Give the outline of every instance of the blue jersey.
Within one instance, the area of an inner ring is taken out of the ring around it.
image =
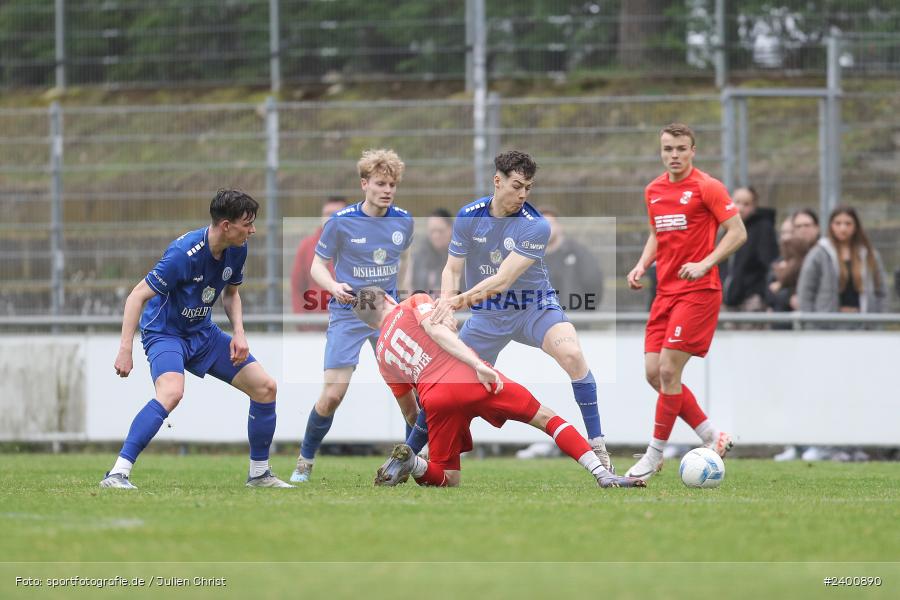
[[[315,250],[317,255],[324,259],[333,261],[336,281],[349,284],[354,291],[372,285],[378,286],[397,298],[397,279],[401,254],[411,245],[413,234],[413,219],[407,211],[391,205],[383,217],[370,217],[363,211],[361,202],[336,212],[326,223]],[[342,306],[333,297],[329,307]]]
[[[140,320],[140,331],[186,336],[206,330],[212,325],[211,308],[226,285],[239,285],[243,280],[244,265],[247,255],[247,246],[225,248],[220,260],[216,260],[209,249],[208,226],[183,235],[171,243],[158,263],[145,277],[145,281],[157,294],[148,301]]]
[[[486,309],[503,311],[520,309],[535,303],[541,306],[558,304],[543,261],[550,232],[550,225],[527,201],[517,213],[503,218],[491,217],[489,210],[493,197],[485,197],[463,206],[457,214],[448,251],[450,255],[465,258],[465,285],[468,290],[495,273],[503,261],[512,251],[534,261],[503,295],[483,300],[480,304],[473,306],[474,310]]]

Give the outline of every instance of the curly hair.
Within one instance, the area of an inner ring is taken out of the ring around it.
[[[360,159],[357,164],[358,173],[361,179],[368,179],[376,174],[382,174],[390,176],[395,182],[399,183],[402,178],[405,167],[405,165],[396,152],[390,149],[370,149],[364,151]]]
[[[536,163],[530,155],[516,150],[513,150],[497,155],[494,160],[494,164],[497,171],[507,177],[513,172],[519,173],[527,179],[533,179],[538,167]]]

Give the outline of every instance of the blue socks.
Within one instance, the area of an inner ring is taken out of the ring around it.
[[[162,405],[155,399],[151,399],[137,414],[132,423],[119,455],[133,463],[159,430],[168,413]]]
[[[416,422],[412,430],[408,432],[406,443],[412,449],[415,454],[418,454],[428,442],[428,436],[425,412],[423,408],[418,414]]]
[[[597,386],[591,371],[589,371],[585,377],[576,381],[571,382],[576,402],[581,412],[589,439],[602,436],[601,424],[598,410],[597,391]]]
[[[275,402],[267,403],[261,403],[251,400],[248,417],[248,437],[250,448],[250,459],[256,461],[268,461],[270,448],[274,434],[276,422]]]
[[[300,453],[302,457],[310,460],[314,458],[325,436],[330,429],[333,421],[333,416],[326,417],[319,415],[314,406],[309,416],[306,430],[301,447]]]

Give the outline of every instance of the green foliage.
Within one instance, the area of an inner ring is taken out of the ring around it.
[[[131,0],[66,0],[66,73],[70,84],[157,85],[183,82],[257,84],[269,81],[269,0],[166,0],[148,3]],[[713,48],[714,1],[530,0],[519,2],[486,2],[489,71],[494,79],[539,75],[680,74],[700,68],[711,74],[710,54]],[[280,51],[283,77],[288,82],[407,79],[423,81],[464,78],[466,43],[465,1],[445,2],[434,0],[280,0]],[[775,45],[781,68],[808,70],[824,67],[823,40],[835,28],[844,32],[893,33],[900,29],[900,0],[858,2],[783,0],[727,1],[727,48],[732,69],[758,68],[753,45],[763,36]],[[54,0],[7,0],[0,5],[0,86],[52,85],[54,78]],[[895,43],[889,48],[859,48],[860,58],[896,61],[900,52]],[[688,61],[689,52],[703,56]]]

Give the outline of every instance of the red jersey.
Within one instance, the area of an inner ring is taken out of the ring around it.
[[[322,232],[322,227],[319,227],[313,234],[305,238],[299,243],[295,256],[291,274],[291,295],[293,312],[298,313],[310,311],[327,311],[330,295],[314,281],[310,273],[310,269],[315,253],[315,249]],[[328,263],[328,269],[334,278],[334,272],[333,263]]]
[[[456,369],[472,369],[441,348],[428,334],[421,325],[422,321],[431,316],[434,301],[428,294],[418,293],[399,303],[383,322],[381,332],[376,345],[376,358],[382,375],[397,398],[415,387],[422,397],[429,388],[437,383],[459,381],[460,375],[452,376],[451,372]]]
[[[681,181],[671,183],[666,172],[651,182],[644,190],[650,225],[655,231],[657,239],[657,295],[668,295],[706,289],[722,290],[717,266],[713,267],[705,276],[694,281],[679,279],[678,272],[683,264],[702,261],[715,249],[717,231],[720,223],[739,213],[723,183],[694,167],[689,175]]]

